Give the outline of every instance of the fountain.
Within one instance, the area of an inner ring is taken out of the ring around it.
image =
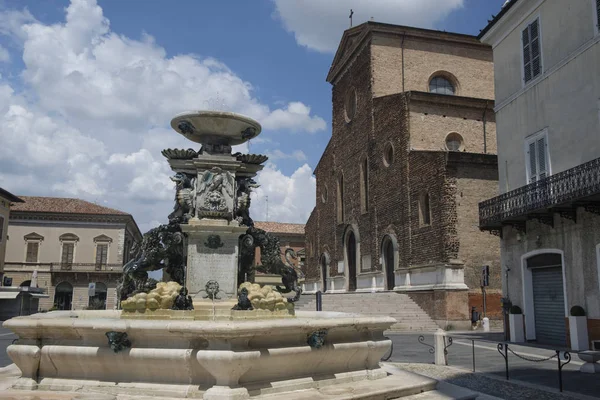
[[[124,275],[118,289],[122,310],[93,311],[89,310],[56,311],[11,319],[3,324],[18,336],[18,341],[7,348],[7,352],[20,371],[0,398],[44,397],[44,391],[55,391],[50,397],[78,393],[77,398],[116,398],[121,395],[216,399],[280,398],[381,399],[397,398],[436,389],[437,381],[380,365],[379,361],[392,344],[382,333],[397,321],[392,318],[325,312],[295,312],[294,305],[301,293],[298,283],[298,271],[289,263],[282,261],[278,239],[255,227],[250,216],[250,191],[257,186],[254,178],[267,158],[261,155],[233,153],[231,148],[259,135],[261,127],[255,120],[234,113],[200,111],[179,114],[170,122],[173,129],[190,140],[202,144],[200,150],[167,149],[162,151],[176,175],[172,178],[176,185],[175,206],[168,223],[146,233],[141,244],[132,250],[133,259],[124,266]],[[256,271],[281,275],[281,285],[262,287],[252,282]],[[148,278],[147,271],[163,269],[165,282],[157,283]],[[261,248],[261,265],[254,265],[255,247]]]

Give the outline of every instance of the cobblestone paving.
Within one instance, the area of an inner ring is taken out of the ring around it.
[[[486,399],[497,398],[514,400],[519,399],[546,400],[561,400],[579,399],[583,398],[577,395],[555,393],[538,388],[526,386],[509,381],[504,381],[477,373],[473,374],[468,371],[446,366],[439,366],[431,364],[394,363],[392,364],[402,369],[420,374],[436,379],[440,380],[478,392],[488,396],[481,396],[477,399]]]

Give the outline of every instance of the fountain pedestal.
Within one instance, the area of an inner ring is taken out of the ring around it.
[[[216,297],[236,298],[238,284],[237,280],[239,245],[239,237],[245,233],[247,227],[239,226],[237,222],[217,219],[205,219],[201,220],[192,220],[187,224],[181,226],[183,232],[187,234],[188,242],[187,246],[188,262],[186,274],[186,285],[192,298],[195,302],[210,296],[208,282],[217,283],[219,292]]]

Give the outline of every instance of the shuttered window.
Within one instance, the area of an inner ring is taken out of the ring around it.
[[[540,134],[536,135],[532,138],[528,140],[527,145],[526,155],[528,167],[528,182],[531,183],[546,178],[549,174],[549,159],[547,143],[547,136],[545,131]]]
[[[29,242],[27,243],[26,262],[36,263],[38,260],[39,242]]]
[[[71,266],[73,262],[74,254],[74,243],[63,243],[62,246],[62,255],[61,264],[64,266]]]
[[[3,216],[0,216],[0,243],[2,243],[4,239],[4,222],[5,220]]]
[[[596,32],[599,32],[600,30],[600,0],[596,0],[596,24],[597,28]]]
[[[539,34],[539,19],[536,19],[527,26],[522,32],[523,63],[524,73],[523,75],[525,84],[540,75],[542,71],[540,39]]]
[[[96,250],[96,265],[106,265],[107,263],[108,244],[98,244]]]

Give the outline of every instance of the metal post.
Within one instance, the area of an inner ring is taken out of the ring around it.
[[[472,360],[473,370],[473,374],[475,371],[475,353],[474,340],[472,340]]]
[[[317,291],[316,294],[316,311],[322,311],[322,293],[321,291]]]
[[[557,350],[556,350],[558,365],[559,384],[559,389],[561,393],[563,391],[562,374],[562,369],[560,357],[560,352]]]
[[[505,359],[506,377],[507,380],[509,380],[509,376],[508,361],[508,344],[505,344],[505,349],[504,347],[505,356],[504,354]]]

